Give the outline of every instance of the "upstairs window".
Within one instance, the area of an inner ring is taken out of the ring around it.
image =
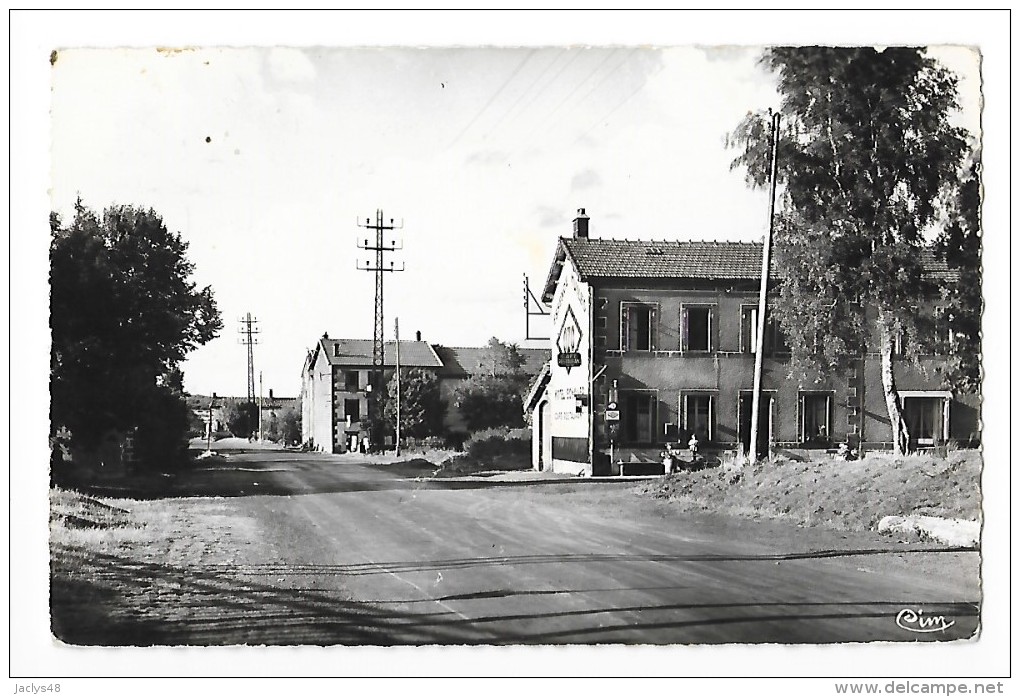
[[[354,392],[360,390],[360,373],[357,371],[347,371],[344,373],[345,391]]]
[[[741,324],[740,349],[742,353],[751,354],[755,353],[757,349],[757,327],[758,309],[757,305],[743,305],[741,309]],[[786,353],[790,352],[786,339],[778,323],[772,316],[768,315],[766,320],[765,337],[765,351],[766,355]]]
[[[621,303],[621,350],[628,351],[652,351],[655,347],[655,306],[650,304],[630,303]]]
[[[708,352],[712,350],[712,306],[691,305],[682,307],[682,350],[686,352]]]

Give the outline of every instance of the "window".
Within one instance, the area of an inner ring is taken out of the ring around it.
[[[754,305],[742,305],[741,310],[740,352],[751,354],[756,353],[758,307]],[[783,353],[789,353],[789,348],[785,337],[778,323],[770,314],[767,318],[765,332],[765,351],[767,355]]]
[[[346,419],[351,423],[360,421],[360,399],[344,399],[344,414]]]
[[[345,390],[351,392],[357,392],[360,388],[360,373],[357,371],[347,371],[344,373],[345,383]]]
[[[741,353],[755,353],[757,340],[757,324],[758,310],[757,306],[745,305],[741,307],[741,320],[740,349]]]
[[[655,401],[655,392],[622,392],[622,412],[621,416],[622,424],[622,440],[626,443],[652,443],[654,438]]]
[[[702,443],[712,441],[714,437],[714,400],[711,394],[684,394],[682,408],[684,428],[688,436],[693,433]]]
[[[907,429],[911,447],[924,447],[944,444],[948,438],[949,410],[950,396],[939,393],[905,395],[901,392],[902,402],[902,417]]]
[[[655,305],[621,302],[621,350],[628,351],[652,351],[655,347],[654,326],[655,310]]]
[[[682,350],[692,352],[708,352],[712,350],[712,310],[711,306],[683,306],[682,311],[682,333],[683,341]]]
[[[831,440],[831,419],[832,393],[801,393],[800,398],[801,422],[800,442],[807,444],[827,445]]]

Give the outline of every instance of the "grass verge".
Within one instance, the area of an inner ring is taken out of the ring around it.
[[[892,515],[919,515],[978,521],[981,514],[980,476],[982,460],[979,451],[961,449],[942,458],[921,454],[897,457],[887,454],[871,454],[860,460],[846,461],[824,457],[809,461],[782,459],[741,467],[725,466],[691,472],[680,472],[645,486],[643,493],[674,503],[686,510],[700,510],[747,517],[764,517],[782,519],[802,525],[854,531],[874,530],[882,517]]]

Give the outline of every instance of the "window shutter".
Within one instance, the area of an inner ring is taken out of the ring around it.
[[[688,321],[687,308],[682,306],[680,312],[680,318],[681,352],[686,351],[689,343],[688,334]]]
[[[652,306],[649,310],[649,349],[653,351],[657,350],[657,308]]]
[[[628,341],[629,343],[629,311],[627,306],[621,302],[620,344],[620,350],[625,351],[629,350]]]
[[[715,306],[709,306],[707,313],[707,322],[708,326],[707,335],[707,348],[709,351],[713,351],[716,344],[714,333],[715,329],[714,322],[714,312]]]

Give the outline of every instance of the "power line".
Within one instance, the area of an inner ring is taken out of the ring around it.
[[[536,131],[543,122],[547,121],[563,107],[582,87],[585,84],[602,68],[619,49],[613,49],[606,56],[585,78],[578,82],[572,90],[544,117],[543,121],[538,124],[529,132],[529,136]]]
[[[516,67],[510,75],[494,93],[485,104],[474,116],[470,121],[453,140],[448,147],[451,147],[457,143],[505,89],[532,57],[535,53],[537,49],[531,49],[522,61]]]
[[[551,62],[547,65],[526,90],[523,91],[514,102],[493,125],[485,135],[486,139],[492,135],[511,113],[513,113],[524,98],[530,95],[530,100],[525,104],[525,108],[531,104],[557,79],[560,74],[581,55],[580,51],[575,51],[574,55],[565,63],[559,69],[553,77],[542,86],[539,90],[532,92],[532,90],[545,76],[550,70],[560,59],[560,54],[557,54]]]

